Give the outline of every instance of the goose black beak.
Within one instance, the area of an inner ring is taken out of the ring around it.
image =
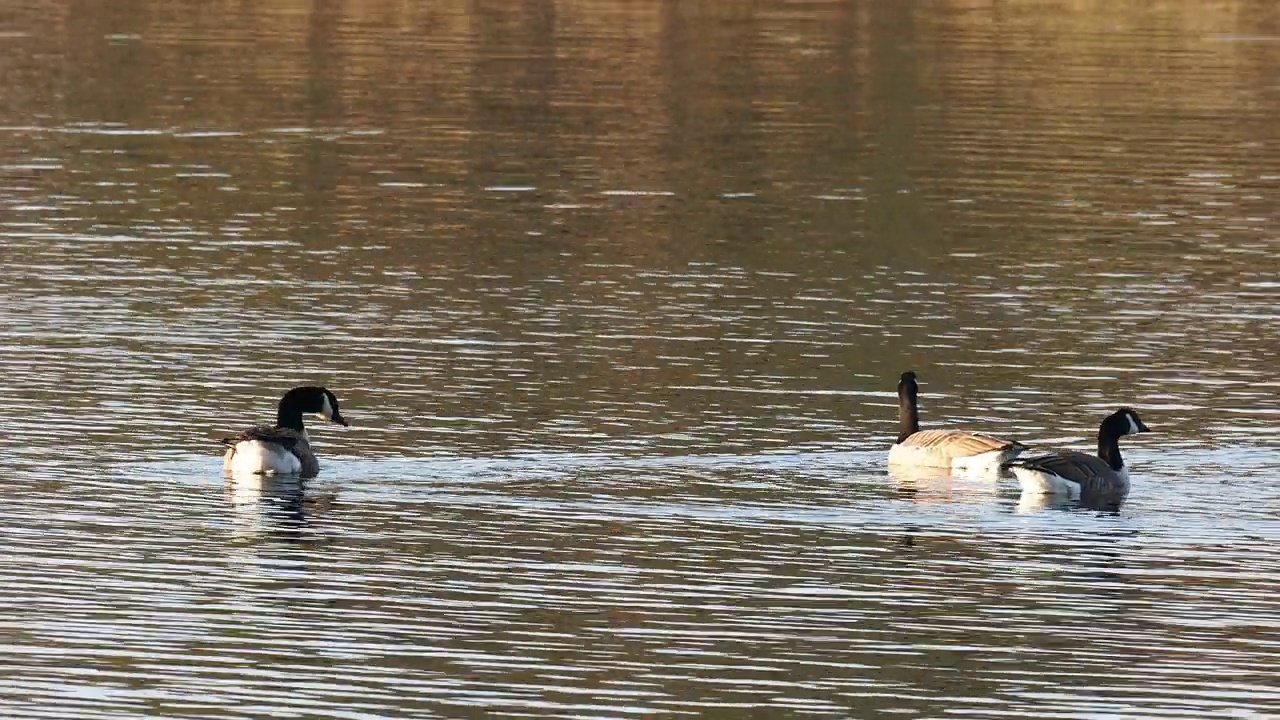
[[[349,427],[350,426],[347,420],[340,415],[336,414],[331,418],[331,422],[341,425],[345,427]]]

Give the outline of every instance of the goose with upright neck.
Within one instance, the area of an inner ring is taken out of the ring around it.
[[[313,414],[323,420],[344,426],[350,425],[340,414],[338,400],[329,389],[317,386],[300,386],[289,390],[279,401],[276,424],[254,426],[233,437],[221,439],[221,443],[229,447],[224,456],[224,471],[236,475],[273,475],[296,474],[302,477],[313,477],[319,473],[319,463],[312,449],[303,422],[303,415]]]
[[[897,439],[890,449],[888,461],[891,467],[922,469],[940,469],[956,472],[999,472],[1002,465],[1015,457],[1026,448],[1020,443],[988,434],[954,429],[920,430],[918,399],[919,388],[916,374],[910,370],[901,374],[898,386],[900,431]]]
[[[1060,495],[1084,501],[1105,497],[1123,498],[1129,491],[1129,474],[1119,449],[1119,439],[1125,435],[1150,432],[1136,412],[1129,408],[1121,408],[1105,418],[1099,426],[1096,456],[1076,451],[1059,451],[1012,460],[1006,464],[1018,479],[1024,494],[1047,495]]]

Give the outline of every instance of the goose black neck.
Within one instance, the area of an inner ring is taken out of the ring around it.
[[[900,432],[896,442],[901,443],[919,430],[919,420],[916,388],[905,384],[899,386],[899,410]]]
[[[304,432],[303,418],[303,411],[297,398],[287,395],[281,400],[278,408],[277,421],[277,426],[294,430],[300,432]]]
[[[1112,470],[1119,472],[1123,467],[1123,462],[1119,448],[1118,437],[1113,435],[1104,428],[1100,430],[1098,438],[1098,457],[1104,460]]]

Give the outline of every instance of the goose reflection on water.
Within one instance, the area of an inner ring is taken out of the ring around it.
[[[944,468],[916,466],[892,466],[888,472],[889,478],[897,494],[917,502],[986,502],[997,496],[999,491],[998,477],[984,476],[975,476],[961,472],[953,472]]]
[[[1025,490],[1020,493],[1015,512],[1023,514],[1054,510],[1084,510],[1105,513],[1118,514],[1126,498],[1126,494],[1094,494],[1081,497],[1073,497],[1066,495],[1048,494]]]
[[[235,474],[227,477],[225,485],[226,497],[231,506],[238,529],[236,534],[243,537],[268,537],[294,542],[307,542],[315,539],[313,521],[329,512],[335,504],[338,490],[336,484],[324,483],[294,475]]]

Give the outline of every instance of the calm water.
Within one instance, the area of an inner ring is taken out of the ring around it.
[[[6,488],[0,524],[0,714],[28,718],[754,717],[1197,718],[1280,717],[1280,410],[1280,5],[1260,0],[1146,3],[788,2],[265,2],[24,0],[0,11],[0,461]],[[1021,499],[1014,481],[909,480],[885,474],[898,372],[920,372],[925,424],[981,426],[1037,443],[1087,448],[1103,414],[1129,403],[1156,432],[1126,442],[1135,488],[1120,512],[1106,513]],[[333,387],[352,428],[312,427],[324,469],[313,483],[227,484],[213,438],[272,417],[282,390],[303,382]]]

